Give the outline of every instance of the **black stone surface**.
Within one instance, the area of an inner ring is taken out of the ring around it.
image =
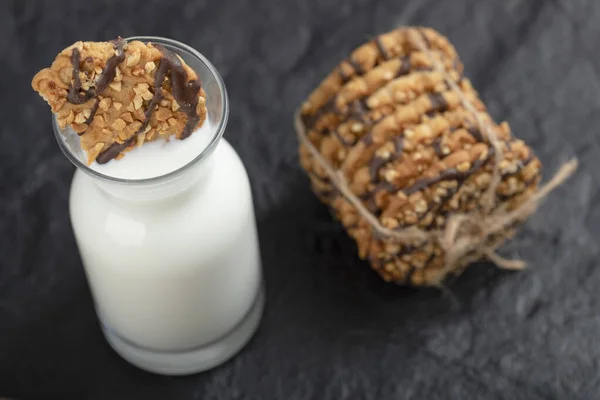
[[[593,399],[600,393],[600,272],[596,270],[600,229],[600,144],[598,137],[600,98],[600,3],[596,0],[409,0],[316,0],[295,2],[258,0],[85,1],[1,0],[0,11],[0,395],[21,399],[483,399]],[[211,372],[180,378],[161,377],[137,370],[118,357],[106,344],[99,329],[68,219],[68,188],[74,169],[61,153],[52,136],[48,107],[29,87],[34,72],[50,63],[56,53],[76,40],[105,40],[134,34],[165,36],[186,42],[208,56],[220,70],[228,86],[233,111],[226,136],[245,162],[252,182],[264,259],[268,304],[259,333],[238,357]],[[309,191],[308,182],[298,166],[297,145],[291,122],[293,110],[339,59],[368,38],[402,24],[431,25],[450,37],[462,56],[467,73],[497,119],[510,121],[515,133],[536,148],[549,176],[561,162],[575,155],[582,161],[578,174],[554,194],[503,253],[528,260],[532,268],[522,273],[503,273],[486,264],[476,265],[444,291],[403,289],[384,285],[356,258],[353,244]]]

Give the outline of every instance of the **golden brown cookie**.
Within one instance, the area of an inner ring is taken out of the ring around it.
[[[173,135],[178,139],[184,139],[203,123],[206,117],[206,98],[197,74],[178,56],[161,46],[138,41],[126,42],[121,38],[111,42],[78,42],[62,51],[56,58],[50,68],[44,68],[33,77],[32,86],[49,104],[56,115],[59,126],[63,129],[69,126],[81,136],[81,145],[88,155],[88,165],[93,162],[104,163],[121,156],[135,145],[141,145],[146,141],[166,139]]]

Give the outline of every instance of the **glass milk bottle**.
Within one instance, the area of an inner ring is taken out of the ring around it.
[[[196,134],[209,135],[193,160],[179,169],[146,179],[124,179],[105,174],[102,169],[87,167],[75,133],[69,130],[61,131],[54,119],[54,131],[60,147],[77,168],[72,182],[70,198],[70,216],[82,261],[105,337],[116,352],[131,363],[145,370],[170,375],[199,372],[220,364],[236,354],[249,340],[259,324],[264,302],[259,247],[249,181],[243,164],[230,144],[222,138],[228,118],[228,101],[224,83],[213,65],[202,55],[188,46],[169,39],[150,37],[138,37],[129,39],[161,44],[181,57],[200,76],[206,95],[208,130]],[[129,153],[126,158],[136,152],[138,158],[144,155],[143,146]]]

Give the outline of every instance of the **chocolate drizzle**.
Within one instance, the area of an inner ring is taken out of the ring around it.
[[[450,168],[442,171],[436,177],[424,178],[419,179],[411,186],[402,190],[407,196],[424,189],[439,182],[447,180],[452,180],[463,181],[482,167],[487,160],[483,160],[477,159],[468,170],[461,172],[454,168]],[[492,154],[491,147],[489,153]]]
[[[410,56],[408,55],[404,55],[406,56],[401,57],[401,64],[398,70],[396,77],[399,77],[405,75],[409,73],[411,69],[411,63]]]
[[[394,184],[390,182],[384,181],[385,182],[380,182],[376,187],[376,188],[373,193],[373,194],[379,191],[385,191],[392,192],[396,190],[397,188],[398,187]]]
[[[364,143],[365,146],[368,146],[374,143],[374,141],[371,130],[361,138],[361,142]]]
[[[429,72],[434,70],[430,67],[424,66],[418,66],[413,69],[413,70],[417,72]]]
[[[326,190],[324,191],[317,192],[324,200],[329,201],[334,198],[337,194],[335,191],[331,190]]]
[[[404,148],[404,135],[395,137],[394,141],[395,147],[395,152],[393,156],[395,160],[400,158],[403,152]]]
[[[126,149],[132,144],[136,137],[135,135],[128,140],[121,144],[117,143],[113,143],[108,149],[99,154],[95,161],[99,164],[104,164],[108,162],[114,158],[120,153]]]
[[[428,96],[430,100],[433,111],[434,110],[438,112],[443,112],[447,110],[448,108],[448,104],[445,99],[441,93],[436,92],[434,93],[430,93]]]
[[[132,144],[138,134],[145,131],[151,120],[152,115],[156,107],[162,98],[162,85],[166,77],[169,78],[174,99],[176,100],[180,107],[180,110],[186,114],[187,121],[179,140],[189,137],[197,125],[200,121],[200,116],[196,110],[198,103],[198,95],[201,88],[201,84],[199,79],[188,81],[187,73],[181,61],[176,55],[159,44],[153,45],[161,52],[162,56],[159,66],[156,73],[154,85],[155,89],[154,94],[144,114],[144,120],[142,124],[135,134],[128,140],[122,144],[114,143],[106,150],[99,155],[96,160],[100,164],[107,163]]]
[[[427,111],[425,114],[428,118],[432,118],[439,113],[443,112],[448,110],[449,106],[442,94],[438,92],[430,93],[428,95],[431,105],[431,110]]]
[[[355,101],[350,104],[348,111],[348,119],[360,121],[364,123],[369,123],[370,121],[367,115],[369,110],[366,104],[365,99],[361,99]]]
[[[347,60],[348,63],[352,66],[354,70],[357,75],[361,75],[365,72],[362,67],[353,57],[349,57]]]
[[[472,137],[478,142],[484,142],[484,139],[480,131],[475,127],[471,127],[467,129],[467,130]]]
[[[387,60],[390,59],[389,53],[388,53],[380,39],[379,35],[378,37],[375,38],[374,42],[383,60]]]
[[[99,107],[100,100],[101,99],[97,98],[91,110],[90,115],[87,119],[86,118],[85,124],[89,125],[92,122],[95,115]],[[79,135],[83,134],[83,132],[81,133],[79,133]]]
[[[368,210],[375,215],[378,215],[379,211],[379,210],[375,202],[374,196],[370,192],[366,192],[359,196],[358,197],[365,202],[365,205]]]
[[[74,48],[71,55],[71,62],[73,70],[72,75],[73,84],[69,88],[67,99],[70,103],[75,104],[82,104],[88,101],[92,97],[88,91],[83,94],[80,93],[81,89],[81,82],[79,74],[80,72],[80,53],[78,49]]]
[[[396,152],[394,153],[399,159],[401,155],[404,150],[404,135],[400,136],[396,136],[394,139],[394,146],[396,150]]]
[[[312,128],[321,116],[329,112],[336,114],[340,113],[336,105],[337,98],[337,94],[331,98],[311,116],[307,115],[302,116],[302,119],[305,126],[308,129]]]
[[[442,211],[441,214],[438,214],[440,210],[441,210],[445,207],[455,194],[459,191],[467,178],[457,181],[457,186],[453,189],[449,189],[447,194],[442,198],[440,203],[435,207],[428,207],[427,211],[421,215],[417,222],[421,222],[431,211],[435,214],[441,215],[445,217],[449,211]],[[431,229],[436,222],[434,218],[426,228]]]
[[[442,147],[443,136],[440,136],[432,142],[432,146],[436,154],[440,159],[445,157]],[[478,129],[474,127],[467,128],[467,130],[472,137],[478,142],[484,142],[484,139],[481,133]],[[456,131],[456,128],[451,128],[450,132]]]
[[[332,132],[340,142],[341,143],[346,147],[351,147],[354,143],[351,142],[346,140],[339,132],[337,129],[335,130],[332,131]]]
[[[381,167],[387,163],[395,161],[401,158],[403,152],[404,146],[404,139],[403,134],[394,138],[395,151],[387,158],[373,157],[369,163],[369,170],[372,183],[373,182],[378,182],[379,178],[378,174]]]
[[[374,143],[374,139],[372,134],[372,130],[370,130],[359,140],[366,145],[370,145]],[[385,118],[386,118],[386,116],[382,116],[382,117],[378,119],[371,122],[372,126],[376,125]]]
[[[433,211],[434,214],[438,214],[448,203],[456,193],[460,190],[462,186],[468,178],[492,158],[494,154],[494,148],[490,148],[488,156],[485,160],[478,160],[473,164],[472,168],[464,173],[465,174],[457,179],[457,185],[455,189],[450,189],[448,194],[442,198],[442,200],[438,206],[434,208],[430,206],[427,211],[419,218],[419,222],[423,220],[427,214]],[[436,222],[435,219],[427,226],[427,229],[431,229]],[[440,215],[445,217],[448,213],[448,211],[443,211]]]
[[[463,172],[461,172],[454,168],[450,168],[442,171],[436,177],[424,178],[419,179],[411,186],[400,190],[406,195],[409,196],[439,182],[447,180],[456,180],[458,183],[456,190],[437,207],[438,210],[442,208],[446,203],[458,190],[463,183],[486,163],[494,155],[494,149],[490,148],[487,158],[483,160],[479,159],[473,163],[471,168]],[[373,199],[375,193],[381,190],[385,190],[392,193],[400,189],[390,182],[380,182],[372,192],[365,194],[365,199],[368,196]],[[423,214],[423,216],[430,212],[431,208]],[[403,229],[402,225],[396,229]]]
[[[444,137],[440,136],[433,141],[432,146],[436,154],[440,159],[444,157],[443,150],[442,152],[441,143],[443,138]]]
[[[534,153],[530,148],[529,151],[528,155],[525,159],[521,161],[522,168],[526,167],[530,162],[532,162],[535,157]]]
[[[341,67],[337,69],[338,70],[340,78],[344,84],[348,82],[351,78],[351,76],[346,75]]]
[[[155,44],[154,46],[161,51],[162,57],[156,74],[155,85],[155,94],[161,91],[161,86],[164,79],[168,74],[170,81],[173,96],[179,105],[181,111],[185,113],[187,117],[187,121],[181,135],[180,139],[184,139],[190,136],[197,125],[200,121],[200,116],[196,110],[199,99],[198,95],[201,88],[201,83],[199,79],[192,80],[188,81],[188,76],[180,59],[172,52],[168,50],[161,45]]]
[[[378,173],[381,167],[390,161],[388,158],[381,158],[377,156],[373,157],[369,163],[369,171],[370,177],[372,182],[375,182],[379,180],[379,178]]]
[[[430,47],[431,49],[431,43],[424,30],[422,29],[418,29],[418,31],[420,34],[425,44],[425,47],[429,49]]]
[[[379,216],[381,212],[376,204],[374,196],[372,196],[367,199],[367,203],[366,206],[369,211],[374,214],[374,215]]]
[[[125,54],[123,49],[125,42],[120,36],[114,43],[116,47],[115,55],[108,59],[104,68],[100,76],[96,81],[95,86],[81,94],[81,82],[79,74],[81,72],[80,67],[80,53],[77,48],[73,48],[71,56],[71,62],[73,70],[72,75],[73,83],[69,88],[67,99],[71,104],[83,104],[92,99],[102,94],[108,85],[114,78],[116,74],[116,69],[118,65],[125,60]],[[93,113],[90,117],[93,118]]]

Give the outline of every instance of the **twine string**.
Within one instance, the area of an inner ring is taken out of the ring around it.
[[[577,160],[573,159],[562,165],[556,174],[545,184],[513,210],[508,211],[501,207],[496,207],[496,191],[502,179],[499,165],[503,158],[503,146],[497,137],[492,126],[484,120],[459,87],[452,79],[442,64],[435,59],[421,37],[414,31],[410,31],[410,39],[431,61],[435,69],[442,74],[449,88],[456,93],[463,107],[471,114],[483,136],[495,150],[492,177],[491,181],[482,198],[482,208],[479,212],[465,213],[457,213],[449,215],[444,229],[426,231],[415,226],[392,230],[382,225],[377,217],[367,209],[349,187],[346,178],[342,172],[333,168],[308,138],[305,127],[300,117],[300,110],[296,112],[294,120],[295,128],[300,142],[324,171],[331,183],[341,196],[353,206],[357,212],[369,225],[374,236],[381,240],[394,241],[405,244],[410,244],[436,241],[445,253],[444,266],[437,271],[432,283],[439,286],[447,274],[454,269],[460,261],[473,260],[485,257],[502,269],[517,270],[526,267],[522,260],[509,260],[501,257],[494,251],[504,241],[497,237],[518,223],[523,221],[537,210],[541,200],[570,177],[577,169]]]

